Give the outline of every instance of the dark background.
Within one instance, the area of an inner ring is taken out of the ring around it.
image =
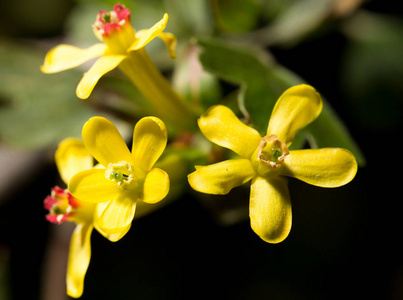
[[[389,116],[396,116],[400,122],[402,86],[391,86],[389,81],[376,81],[358,94],[349,94],[342,71],[345,56],[351,45],[348,39],[339,32],[331,32],[319,38],[308,40],[290,49],[275,47],[270,49],[277,61],[298,74],[323,94],[346,124],[366,157],[367,165],[360,168],[354,180],[346,186],[331,190],[314,187],[292,179],[289,183],[293,207],[293,227],[290,235],[282,244],[274,245],[265,243],[252,231],[247,220],[232,226],[220,226],[207,208],[200,203],[190,191],[177,201],[146,217],[135,220],[129,233],[118,243],[110,243],[94,231],[92,238],[92,258],[86,277],[83,299],[192,299],[196,297],[235,299],[343,299],[347,298],[369,299],[403,299],[403,276],[400,203],[402,198],[399,193],[401,152],[398,145],[401,134],[401,123],[392,122]],[[42,299],[44,286],[59,286],[43,274],[50,241],[54,238],[54,225],[46,223],[45,212],[41,204],[51,187],[60,183],[55,165],[49,161],[36,169],[31,178],[9,192],[0,207],[0,246],[4,268],[1,279],[7,288],[8,299]],[[55,20],[55,24],[51,29],[35,28],[17,19],[10,20],[17,12],[3,10],[1,2],[0,30],[7,39],[40,39],[62,35],[63,14]],[[396,2],[379,0],[362,5],[367,10],[395,17],[402,16],[402,10]],[[66,1],[60,11],[67,13],[74,3]],[[308,69],[304,61],[311,61]],[[66,262],[59,261],[61,269]],[[395,62],[402,65],[403,60]]]

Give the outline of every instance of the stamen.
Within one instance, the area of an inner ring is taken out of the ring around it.
[[[61,214],[57,215],[56,219],[58,224],[59,224],[64,220],[65,216],[64,214]]]
[[[281,165],[285,158],[289,153],[288,149],[284,142],[280,141],[276,135],[269,135],[262,138],[259,145],[257,152],[257,156],[258,160],[268,165],[273,169],[277,168]]]
[[[108,167],[105,172],[105,177],[109,180],[113,181],[117,186],[122,187],[126,186],[131,183],[134,178],[131,164],[124,161],[121,162],[112,164],[112,163],[108,165]]]

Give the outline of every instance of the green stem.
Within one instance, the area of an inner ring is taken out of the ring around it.
[[[173,89],[168,81],[156,67],[147,54],[144,48],[129,53],[128,56],[119,66],[122,71],[136,86],[144,96],[153,106],[155,110],[155,115],[171,125],[176,126],[178,129],[194,131],[197,127],[197,118],[196,114],[192,109]]]

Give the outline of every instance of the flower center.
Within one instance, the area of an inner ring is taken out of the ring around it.
[[[276,135],[268,135],[262,138],[257,149],[254,154],[253,161],[257,160],[255,164],[257,170],[259,174],[264,175],[271,171],[276,169],[280,167],[283,162],[285,158],[289,153],[289,151],[285,143],[279,140]]]
[[[76,208],[78,208],[78,204],[76,200],[68,191],[61,188],[57,186],[51,189],[51,195],[47,196],[44,201],[44,208],[50,211],[46,218],[47,220],[53,223],[59,224],[69,219],[73,215]]]
[[[103,14],[101,14],[101,19],[98,24],[99,24],[101,28],[104,28],[104,25],[110,23],[119,23],[119,20],[117,15],[115,11],[110,11],[112,12],[107,12]]]
[[[108,47],[111,52],[119,54],[125,54],[127,50],[133,42],[135,37],[135,32],[133,28],[130,23],[130,10],[126,8],[120,4],[116,4],[113,10],[109,12],[105,10],[99,12],[93,25],[94,32],[97,37],[102,41],[106,43]]]
[[[108,35],[111,30],[116,29],[122,26],[127,22],[130,22],[130,10],[125,8],[122,4],[117,4],[112,11],[108,11],[104,10],[99,12],[93,25],[95,29],[96,29],[103,35]]]
[[[110,163],[107,168],[105,172],[105,178],[115,183],[119,187],[125,189],[129,189],[131,190],[137,188],[139,185],[139,180],[138,176],[135,176],[135,170],[131,164],[125,161],[123,161],[116,163]]]

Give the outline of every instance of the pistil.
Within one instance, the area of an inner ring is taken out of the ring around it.
[[[252,157],[252,162],[257,172],[261,175],[266,175],[275,171],[280,167],[283,162],[285,158],[289,153],[289,150],[284,142],[280,141],[276,135],[267,135],[261,139],[258,147],[254,153]]]
[[[116,163],[110,163],[107,168],[105,172],[105,178],[113,182],[120,188],[131,190],[135,189],[139,186],[139,182],[142,176],[143,172],[139,172],[139,169],[132,166],[132,164],[125,161],[123,161]]]

